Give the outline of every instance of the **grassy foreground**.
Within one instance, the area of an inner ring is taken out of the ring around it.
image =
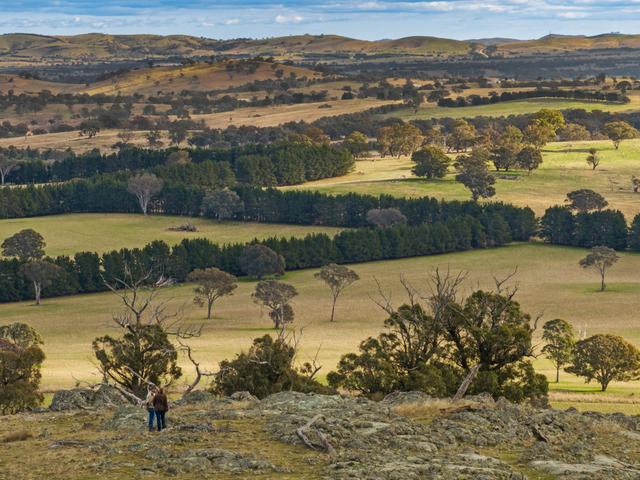
[[[161,215],[113,214],[68,214],[53,216],[0,220],[0,241],[25,228],[34,229],[43,235],[47,244],[46,253],[50,255],[71,255],[80,251],[92,251],[103,252],[126,247],[141,247],[154,240],[162,240],[170,244],[177,244],[184,238],[207,238],[219,244],[243,242],[275,236],[280,237],[303,236],[313,233],[324,233],[333,235],[341,230],[337,228],[294,225],[230,222],[220,223],[209,219]],[[168,228],[179,226],[189,222],[198,228],[198,232],[183,232],[169,231]]]
[[[620,209],[629,220],[640,211],[640,194],[634,194],[631,185],[631,175],[640,175],[640,140],[624,141],[616,151],[610,141],[557,142],[547,145],[543,152],[543,164],[530,175],[523,171],[497,173],[496,194],[491,200],[531,207],[538,215],[550,206],[563,203],[567,192],[582,188],[590,188],[604,195],[612,208]],[[465,200],[470,198],[468,191],[456,181],[453,170],[443,179],[429,180],[417,178],[411,173],[412,163],[408,157],[396,158],[387,157],[380,160],[357,161],[355,170],[346,176],[312,182],[294,188],[313,189],[328,193],[338,194],[352,192],[377,195],[384,194],[413,197],[428,196],[450,200]],[[596,148],[601,156],[601,164],[594,172],[585,161],[590,147]]]
[[[288,273],[285,280],[295,285],[300,294],[294,301],[297,329],[304,326],[299,361],[307,361],[317,355],[323,374],[334,368],[342,353],[354,350],[363,338],[380,333],[385,315],[370,299],[376,293],[375,278],[379,279],[384,289],[390,292],[396,306],[406,299],[398,279],[401,273],[418,288],[426,290],[428,277],[435,267],[469,271],[466,293],[478,287],[492,287],[492,275],[504,276],[518,266],[516,282],[520,290],[517,297],[525,310],[533,316],[542,315],[542,321],[560,317],[572,322],[576,329],[585,331],[587,335],[604,332],[618,334],[640,345],[640,331],[635,314],[640,308],[640,283],[637,273],[640,268],[640,255],[624,253],[619,263],[612,268],[608,277],[609,291],[598,293],[598,278],[577,265],[585,250],[534,244],[515,244],[504,248],[354,265],[362,280],[346,291],[337,308],[337,323],[329,323],[329,295],[325,287],[313,277],[314,269]],[[22,321],[33,325],[43,336],[47,358],[43,371],[43,388],[47,390],[72,386],[76,380],[98,380],[91,352],[91,340],[104,333],[117,334],[109,318],[121,308],[112,293],[45,299],[41,307],[32,306],[29,302],[0,305],[0,317],[4,323]],[[256,283],[242,281],[234,296],[223,299],[215,309],[213,321],[204,320],[204,310],[193,305],[191,286],[183,285],[166,290],[163,296],[173,308],[180,309],[186,322],[204,325],[203,336],[193,342],[196,357],[208,368],[217,369],[217,362],[247,348],[253,338],[272,331],[269,318],[249,297]],[[632,395],[640,383],[613,384],[605,395],[599,393],[596,386],[562,373],[560,385],[553,385],[555,401],[574,404],[581,398],[593,403],[608,403],[607,407],[640,413],[640,409]],[[547,360],[538,359],[535,366],[551,378],[554,372]],[[192,375],[189,366],[182,358],[186,376]],[[588,397],[576,397],[581,392]]]

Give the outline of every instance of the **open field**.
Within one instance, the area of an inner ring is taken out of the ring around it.
[[[319,348],[319,363],[323,365],[322,375],[334,368],[341,354],[354,349],[362,338],[380,332],[385,315],[368,297],[376,291],[375,278],[379,279],[384,289],[392,292],[394,302],[399,305],[405,298],[399,283],[399,274],[404,274],[416,287],[424,289],[429,273],[437,266],[470,272],[465,292],[477,287],[491,287],[492,275],[503,276],[518,266],[517,283],[519,287],[518,300],[531,315],[543,314],[543,321],[558,317],[571,321],[577,329],[586,329],[587,335],[604,332],[622,335],[636,344],[640,344],[640,329],[635,314],[640,308],[640,255],[625,254],[608,276],[609,291],[597,293],[598,281],[595,275],[580,268],[578,262],[585,250],[534,244],[515,244],[504,248],[354,265],[361,279],[348,290],[338,303],[336,324],[328,323],[329,295],[325,287],[313,278],[314,269],[287,273],[285,280],[295,285],[300,294],[294,301],[297,327],[305,326],[299,360],[306,361],[313,357]],[[110,321],[111,314],[119,310],[117,299],[109,293],[46,299],[41,307],[34,307],[28,302],[0,305],[0,316],[4,322],[24,321],[34,326],[44,338],[47,357],[43,371],[43,388],[47,390],[74,385],[75,379],[95,379],[90,347],[91,340],[102,333],[117,333]],[[242,280],[235,295],[222,300],[214,310],[215,319],[210,322],[203,320],[204,311],[192,304],[191,286],[183,285],[170,288],[163,295],[175,309],[181,308],[186,322],[205,325],[203,337],[193,342],[197,357],[209,368],[216,368],[217,362],[247,347],[253,338],[271,331],[269,318],[249,297],[256,283]],[[620,408],[636,408],[630,395],[640,386],[637,382],[611,385],[611,392],[601,395],[593,384],[585,386],[580,379],[562,374],[561,390],[586,391],[590,402],[611,395],[614,399],[619,398]],[[551,377],[553,372],[549,362],[541,359],[536,361],[539,369]],[[563,392],[555,394],[562,399]]]
[[[640,97],[631,95],[632,102],[625,104],[552,98],[537,98],[500,102],[495,104],[463,107],[440,107],[434,104],[421,107],[417,113],[409,108],[381,115],[385,117],[401,118],[406,121],[421,119],[438,118],[469,118],[482,116],[495,117],[534,113],[544,108],[560,110],[581,109],[589,111],[598,110],[612,112],[621,112],[636,111],[640,109]],[[467,95],[466,91],[463,95]]]
[[[538,214],[542,214],[547,207],[563,203],[567,192],[581,188],[590,188],[604,195],[612,208],[619,209],[630,219],[640,212],[640,195],[634,194],[631,188],[631,176],[640,174],[640,140],[624,141],[616,151],[610,141],[560,142],[547,145],[543,151],[544,161],[540,168],[529,175],[525,172],[500,172],[496,185],[496,196],[491,199],[530,207]],[[321,180],[290,188],[316,189],[323,192],[338,194],[352,192],[377,195],[382,194],[413,197],[428,196],[450,200],[462,200],[470,198],[468,191],[459,183],[455,182],[453,170],[443,179],[430,180],[415,178],[411,172],[412,164],[409,158],[387,158],[380,160],[357,161],[355,170],[346,176]],[[593,172],[585,161],[590,147],[596,148],[602,157],[601,165]]]
[[[207,238],[219,244],[246,242],[255,238],[262,239],[275,236],[279,237],[304,236],[311,233],[326,233],[333,236],[340,228],[311,226],[256,223],[226,222],[220,223],[210,219],[159,215],[146,216],[133,214],[68,214],[62,215],[28,218],[0,220],[0,239],[4,239],[25,228],[34,229],[43,235],[47,244],[46,255],[71,255],[80,251],[91,251],[104,252],[125,247],[141,247],[154,240],[162,240],[170,244],[177,244],[184,238]],[[168,228],[177,226],[190,222],[198,228],[198,232],[183,232],[169,231]]]

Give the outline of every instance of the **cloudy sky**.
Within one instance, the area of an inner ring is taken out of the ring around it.
[[[429,35],[460,39],[488,37],[536,38],[550,33],[565,34],[594,34],[610,32],[640,33],[640,0],[400,0],[124,0],[0,0],[0,32],[29,32],[45,34],[71,34],[91,32],[126,33],[188,34],[213,38],[264,37],[306,33],[334,33],[364,39],[396,38],[413,35]]]

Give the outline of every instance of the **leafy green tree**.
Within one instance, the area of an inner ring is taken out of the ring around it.
[[[558,136],[561,141],[576,141],[591,140],[591,134],[587,128],[580,124],[572,123],[567,123],[564,128],[559,129]]]
[[[343,143],[343,147],[347,149],[353,156],[355,158],[359,158],[363,156],[368,152],[369,148],[368,140],[367,136],[362,133],[358,131],[353,131],[346,137]]]
[[[582,268],[589,268],[594,270],[601,276],[601,282],[600,291],[606,290],[605,277],[607,270],[615,264],[620,259],[615,250],[605,246],[594,246],[588,255],[581,259],[579,263]]]
[[[629,123],[622,121],[615,121],[604,124],[603,131],[608,138],[612,141],[616,150],[619,148],[620,143],[624,140],[637,138],[640,136],[640,132],[633,127]]]
[[[285,268],[285,261],[283,257],[265,245],[257,244],[246,246],[239,258],[239,265],[242,271],[248,276],[256,278],[260,280],[266,276],[273,275],[283,275]]]
[[[503,169],[507,171],[516,166],[518,153],[523,149],[523,133],[516,127],[511,125],[506,127],[502,134],[499,137],[496,144],[491,150],[491,157],[497,171]]]
[[[19,261],[24,262],[41,259],[45,254],[44,249],[46,244],[42,235],[32,229],[24,229],[4,240],[1,247],[4,256],[9,257],[16,257]]]
[[[219,299],[225,296],[232,295],[237,286],[237,278],[233,275],[214,267],[203,269],[197,269],[191,272],[187,277],[188,281],[198,284],[194,291],[195,292],[194,303],[200,306],[207,305],[207,319],[211,319],[213,304]]]
[[[561,111],[557,110],[547,109],[542,109],[533,116],[532,120],[532,124],[538,126],[548,127],[555,134],[561,128],[565,127],[566,123],[564,116]]]
[[[581,212],[587,212],[593,210],[601,210],[609,204],[602,195],[590,189],[581,189],[567,193],[566,201],[571,209]]]
[[[487,166],[488,154],[485,149],[475,149],[470,155],[461,155],[457,157],[455,166],[458,171],[455,180],[461,183],[470,190],[474,202],[481,198],[488,198],[495,195],[495,180],[494,176],[490,174]]]
[[[40,369],[45,357],[41,347],[43,342],[37,332],[28,325],[21,323],[15,323],[7,325],[0,326],[0,414],[4,415],[17,413],[27,409],[36,407],[42,402],[43,397],[39,390],[41,375]]]
[[[298,293],[294,286],[274,280],[263,280],[258,283],[252,297],[256,303],[266,307],[269,311],[269,315],[274,324],[274,328],[280,330],[284,330],[286,324],[293,322],[294,318],[294,312],[290,302]]]
[[[34,285],[35,305],[40,305],[41,303],[42,290],[53,285],[55,281],[59,278],[62,273],[62,269],[57,265],[45,260],[33,260],[23,264],[20,268],[20,272]]]
[[[96,136],[100,131],[101,127],[100,123],[96,120],[88,120],[81,123],[79,127],[81,136],[86,136],[90,139]]]
[[[254,339],[253,344],[247,352],[241,352],[232,360],[223,360],[218,371],[215,376],[212,389],[214,393],[228,396],[239,391],[247,391],[259,398],[264,398],[272,394],[284,391],[293,391],[327,393],[336,393],[332,390],[323,386],[313,378],[320,368],[308,363],[297,369],[294,363],[297,348],[284,338],[280,337],[275,339],[269,335]]]
[[[552,362],[556,369],[556,383],[559,383],[559,373],[561,369],[571,361],[575,342],[575,336],[571,324],[561,319],[554,319],[546,322],[543,326],[543,333],[542,337],[546,344],[542,349],[542,353]]]
[[[139,399],[143,399],[149,384],[159,385],[166,384],[181,377],[182,371],[177,363],[178,353],[170,339],[167,324],[168,317],[163,308],[155,308],[154,303],[162,283],[153,281],[149,273],[137,275],[127,273],[125,277],[116,280],[114,284],[108,284],[107,287],[120,298],[124,306],[123,311],[114,315],[112,319],[122,334],[121,336],[106,335],[96,338],[91,344],[103,376]]]
[[[413,153],[412,160],[415,164],[411,171],[417,176],[429,179],[438,178],[443,178],[446,174],[449,166],[451,162],[448,156],[438,147],[430,145],[422,148]]]
[[[360,278],[356,272],[345,266],[339,265],[333,263],[324,266],[313,276],[316,278],[323,281],[329,288],[331,292],[332,302],[330,321],[333,322],[335,317],[335,307],[338,299],[342,292]]]
[[[556,134],[553,128],[549,125],[545,123],[532,123],[526,127],[523,133],[523,139],[524,143],[537,149],[541,149],[549,142],[555,140]]]
[[[378,132],[378,143],[381,149],[382,156],[389,155],[399,157],[403,155],[412,155],[422,144],[424,140],[420,130],[416,127],[408,123],[402,122],[389,126],[380,128]]]
[[[127,191],[136,197],[139,203],[141,209],[144,215],[147,215],[149,205],[151,201],[156,195],[162,191],[163,185],[164,182],[155,175],[150,173],[145,173],[133,176],[128,179]]]
[[[476,129],[464,119],[456,119],[450,134],[447,138],[447,146],[449,151],[453,150],[456,152],[465,151],[475,143],[477,135]]]
[[[235,192],[226,188],[225,189],[213,191],[205,195],[202,201],[202,212],[206,215],[212,215],[220,221],[233,217],[237,213],[244,211],[244,203],[236,192]]]
[[[525,146],[518,154],[516,160],[516,164],[521,168],[527,170],[529,174],[534,170],[538,168],[542,164],[543,160],[541,151],[537,148],[532,146]]]
[[[595,170],[599,165],[601,160],[600,156],[595,148],[590,148],[589,150],[589,154],[586,159],[586,161],[592,168],[592,170]]]
[[[635,346],[618,336],[607,334],[599,334],[577,342],[574,349],[572,364],[565,370],[569,373],[584,377],[587,383],[596,380],[604,393],[611,381],[627,381],[637,379],[640,375],[640,352]]]

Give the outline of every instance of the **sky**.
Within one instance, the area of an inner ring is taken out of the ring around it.
[[[527,39],[551,34],[579,34],[592,35],[611,32],[640,33],[640,0],[318,0],[26,0],[0,0],[0,33],[28,32],[41,34],[64,35],[92,32],[119,34],[143,33],[166,34],[184,34],[222,39],[246,37],[259,38],[297,34],[338,34],[367,40],[423,35],[460,39],[499,37]]]

